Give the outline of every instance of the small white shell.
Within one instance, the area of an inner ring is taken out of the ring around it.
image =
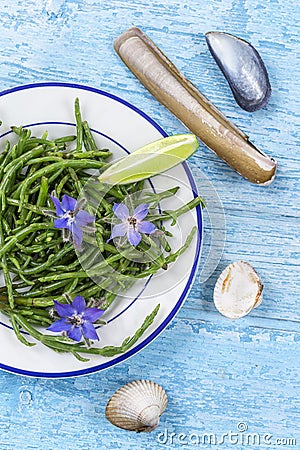
[[[158,426],[160,416],[164,411],[167,405],[167,396],[165,391],[161,386],[154,382],[147,380],[137,380],[127,384],[115,392],[108,402],[106,408],[106,417],[113,425],[127,430],[139,432],[152,431]]]
[[[214,303],[219,312],[230,319],[238,319],[248,314],[253,308],[258,306],[262,300],[262,294],[263,286],[259,276],[252,266],[248,263],[244,261],[238,261],[227,266],[220,275],[216,283],[214,290]]]

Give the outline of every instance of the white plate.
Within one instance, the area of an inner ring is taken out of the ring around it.
[[[116,300],[105,314],[107,325],[98,330],[100,338],[99,346],[120,345],[124,338],[133,334],[150,312],[160,303],[160,310],[153,323],[136,344],[126,353],[110,358],[91,355],[89,362],[84,363],[77,360],[70,354],[58,354],[38,343],[33,347],[26,347],[17,340],[6,316],[0,314],[0,368],[16,373],[30,376],[55,378],[76,376],[102,370],[118,363],[137,353],[153,340],[172,320],[186,298],[196,273],[199,260],[202,238],[202,219],[201,208],[199,207],[180,218],[179,226],[173,227],[172,249],[179,248],[193,225],[197,224],[198,232],[188,250],[166,271],[161,270],[158,274],[137,284],[127,293],[125,298]],[[36,136],[46,129],[53,138],[69,133],[74,133],[74,119],[73,106],[75,97],[79,97],[83,119],[87,119],[99,146],[109,147],[117,157],[167,135],[162,128],[140,110],[127,102],[111,94],[92,88],[79,85],[60,83],[42,83],[22,86],[0,93],[0,116],[2,123],[0,141],[1,147],[9,135],[11,125],[32,127]],[[180,194],[167,202],[167,208],[172,209],[191,199],[197,194],[194,181],[187,164],[182,164],[164,174],[154,178],[153,183],[155,189],[165,189],[169,187],[180,186]]]

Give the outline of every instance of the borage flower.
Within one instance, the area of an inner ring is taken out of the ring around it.
[[[82,243],[83,238],[83,234],[82,227],[85,227],[86,225],[95,221],[95,217],[91,216],[88,212],[81,209],[80,205],[77,200],[67,195],[63,195],[61,203],[58,198],[53,195],[50,195],[51,199],[55,206],[56,210],[56,214],[58,218],[54,222],[54,227],[57,228],[67,229],[71,234],[70,239],[74,242],[76,246],[80,247]]]
[[[116,237],[125,236],[127,233],[127,238],[130,244],[136,247],[140,242],[142,238],[141,234],[150,234],[155,233],[156,229],[155,225],[148,221],[143,220],[147,215],[149,211],[149,205],[143,203],[136,207],[132,216],[130,216],[129,211],[126,205],[121,203],[115,203],[113,207],[113,211],[116,217],[122,221],[121,223],[114,225],[111,235],[109,239],[110,240]]]
[[[95,322],[101,317],[104,311],[97,308],[87,308],[85,300],[81,295],[76,296],[71,304],[62,304],[56,301],[54,301],[56,311],[60,318],[49,327],[46,329],[55,332],[65,332],[69,338],[75,341],[79,342],[82,337],[93,340],[99,340],[99,338],[93,324]]]

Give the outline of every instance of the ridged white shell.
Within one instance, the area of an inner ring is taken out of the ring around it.
[[[127,430],[139,432],[147,432],[152,431],[158,426],[160,417],[167,405],[167,396],[165,391],[161,386],[154,382],[147,380],[136,380],[125,385],[115,392],[108,402],[106,408],[106,417],[113,425]]]
[[[244,261],[239,261],[229,265],[223,270],[216,283],[214,290],[214,303],[219,312],[225,316],[232,319],[238,319],[248,314],[253,308],[258,306],[262,300],[262,294],[263,286],[259,276],[252,266],[248,263]]]

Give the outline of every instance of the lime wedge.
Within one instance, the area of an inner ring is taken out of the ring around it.
[[[153,176],[163,172],[181,163],[192,155],[198,149],[198,142],[196,136],[192,134],[178,134],[157,140],[138,149],[122,159],[113,164],[102,173],[99,179],[102,183],[113,184],[125,184],[139,181]]]

